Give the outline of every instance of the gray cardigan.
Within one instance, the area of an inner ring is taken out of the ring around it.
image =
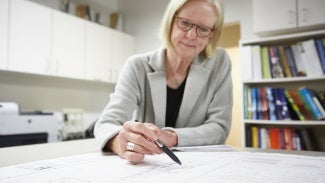
[[[178,136],[178,146],[208,145],[224,143],[231,127],[232,103],[232,92],[231,63],[228,55],[223,49],[218,48],[215,55],[211,58],[207,58],[201,55],[196,57],[190,67],[188,75],[181,105],[175,128],[165,127],[166,99],[167,88],[166,81],[166,75],[164,66],[165,54],[165,49],[161,48],[152,52],[146,54],[136,55],[129,58],[121,72],[113,94],[110,95],[110,100],[96,123],[94,131],[95,136],[99,141],[101,150],[109,139],[118,134],[124,122],[136,119],[140,121],[155,123],[159,128],[173,130]]]

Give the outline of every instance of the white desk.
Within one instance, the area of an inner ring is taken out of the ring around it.
[[[83,140],[77,140],[60,142],[29,145],[20,146],[12,147],[0,148],[0,167],[12,165],[34,161],[67,156],[81,154],[89,153],[98,151],[98,147],[96,139],[85,139]]]

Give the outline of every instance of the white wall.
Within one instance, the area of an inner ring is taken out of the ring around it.
[[[160,41],[158,36],[159,32],[160,21],[161,21],[164,11],[170,1],[168,0],[118,0],[118,7],[119,11],[123,13],[125,20],[124,24],[126,32],[136,37],[136,51],[140,53],[149,51],[160,46]],[[252,32],[252,0],[223,0],[225,8],[225,23],[240,22],[241,26],[241,39],[251,39],[257,37]]]

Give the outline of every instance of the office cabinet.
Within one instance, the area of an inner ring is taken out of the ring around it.
[[[0,43],[0,69],[6,69],[10,71],[15,71],[27,73],[56,76],[79,79],[92,80],[115,83],[118,75],[127,58],[134,53],[134,38],[131,36],[92,22],[55,10],[40,5],[30,1],[23,0],[1,1],[0,21],[2,25],[0,29],[1,42]]]
[[[325,23],[325,13],[322,8],[325,7],[325,1],[321,0],[275,0],[271,1],[265,0],[253,0],[253,28],[255,33],[262,35],[284,33],[288,33],[294,31],[298,31],[309,30],[324,27]]]
[[[244,147],[298,150],[325,151],[325,123],[324,118],[319,117],[314,114],[316,110],[311,103],[318,103],[314,102],[309,103],[305,98],[302,89],[306,88],[310,89],[311,97],[313,101],[320,100],[318,95],[325,91],[325,75],[323,71],[321,74],[311,74],[307,71],[305,75],[300,72],[308,67],[303,64],[302,70],[297,66],[301,60],[297,59],[306,53],[310,56],[306,60],[309,65],[320,64],[318,59],[310,59],[313,54],[312,46],[297,54],[295,52],[295,45],[303,45],[308,42],[312,43],[317,40],[325,40],[325,30],[314,31],[301,33],[296,33],[253,40],[241,41],[240,46],[242,56],[243,76],[246,76],[242,83],[243,99],[243,141]],[[284,71],[284,76],[278,77],[278,71]],[[267,77],[266,71],[271,71],[271,76]],[[281,69],[273,63],[279,62]],[[262,73],[262,75],[255,76],[256,73]],[[287,76],[286,67],[289,69]],[[321,67],[316,67],[314,72]],[[320,112],[322,107],[318,106]]]
[[[7,0],[1,0],[0,3],[0,42],[0,69],[6,69],[7,67],[7,50],[8,32],[8,16],[9,10],[8,12],[9,6],[9,1]]]
[[[86,22],[79,18],[54,10],[53,13],[53,19],[52,50],[52,74],[65,77],[79,78],[80,79],[84,78],[85,74],[85,29]]]
[[[86,25],[86,78],[92,80],[111,82],[111,76],[113,72],[113,65],[112,58],[114,43],[112,40],[112,35],[110,29],[100,25],[91,22],[87,22]]]
[[[50,54],[51,40],[52,18],[52,10],[48,8],[29,1],[15,0],[10,0],[9,19],[9,60],[8,69],[14,71],[26,72],[30,73],[43,74],[48,74],[50,70]]]
[[[112,41],[113,39],[114,45],[112,55],[112,61],[113,69],[112,78],[113,82],[117,81],[118,77],[119,74],[124,64],[128,58],[129,57],[133,54],[134,54],[134,37],[131,36],[121,32],[115,31],[117,30],[113,30],[111,31],[112,37]]]
[[[325,1],[323,0],[299,0],[297,1],[298,3],[298,26],[302,27],[305,26],[313,26],[320,25],[325,23],[325,10],[324,12],[325,5]]]

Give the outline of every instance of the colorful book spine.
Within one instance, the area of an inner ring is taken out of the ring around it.
[[[278,46],[278,50],[280,58],[284,71],[285,77],[292,77],[290,69],[289,64],[284,51],[284,47],[282,46]]]
[[[254,148],[258,148],[259,146],[258,140],[259,142],[258,138],[259,140],[258,133],[258,127],[256,126],[252,126],[251,128],[252,132],[251,130],[252,134],[251,132],[252,136],[252,147]]]
[[[283,78],[284,76],[282,66],[281,67],[279,56],[275,46],[272,46],[268,48],[269,50],[269,57],[270,61],[271,71],[272,78]]]
[[[298,106],[294,101],[293,97],[291,95],[289,90],[285,90],[285,95],[289,103],[296,114],[298,116],[299,120],[304,121],[305,121],[305,118],[300,111]]]
[[[271,77],[270,66],[269,59],[268,48],[266,47],[261,47],[262,61],[262,70],[263,78],[265,79],[269,79],[273,77]]]
[[[299,89],[300,94],[301,94],[308,106],[310,106],[312,112],[314,116],[317,120],[320,120],[324,118],[323,114],[322,113],[318,107],[315,103],[313,99],[313,97],[315,97],[310,90],[306,87],[303,87]]]
[[[295,63],[295,62],[292,51],[290,46],[285,46],[284,49],[286,57],[288,61],[291,73],[291,74],[293,77],[297,77],[297,69]]]
[[[267,100],[269,112],[269,119],[271,120],[275,120],[277,119],[276,116],[275,102],[272,88],[270,87],[266,87]]]
[[[251,107],[252,111],[252,115],[251,119],[252,119],[256,120],[257,118],[257,104],[258,106],[257,101],[257,89],[255,88],[251,88],[251,105],[252,103]]]
[[[315,43],[317,51],[321,64],[323,72],[324,75],[325,73],[325,45],[323,43],[322,39],[318,38],[316,40],[315,38]]]
[[[278,128],[269,128],[269,132],[270,146],[271,149],[281,149],[280,138],[280,133]]]
[[[313,120],[312,114],[308,110],[304,104],[302,100],[299,96],[299,92],[296,90],[289,90],[290,95],[292,98],[294,102],[297,106],[299,109],[299,110],[304,117],[305,119],[303,120]]]

